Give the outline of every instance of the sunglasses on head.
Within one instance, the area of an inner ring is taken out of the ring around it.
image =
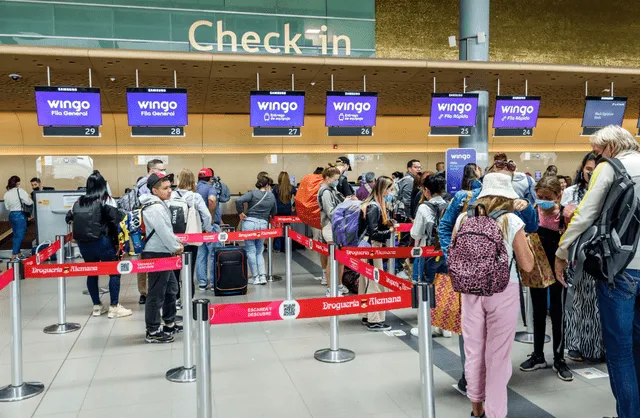
[[[509,171],[513,172],[516,170],[516,166],[514,162],[511,160],[507,161],[501,160],[497,160],[495,161],[494,162],[494,167],[501,170],[507,169]]]

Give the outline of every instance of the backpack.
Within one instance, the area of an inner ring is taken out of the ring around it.
[[[331,223],[334,241],[338,246],[353,247],[358,246],[359,240],[359,221],[362,214],[361,208],[362,202],[358,200],[347,199],[336,207],[332,215]]]
[[[629,264],[634,259],[640,236],[640,197],[635,194],[635,182],[629,175],[621,161],[615,158],[602,160],[608,162],[614,171],[614,180],[609,190],[598,218],[592,226],[584,232],[578,240],[574,242],[569,250],[572,270],[575,278],[579,280],[582,275],[582,270],[597,279],[606,280],[609,284],[613,284],[614,277],[624,271]]]
[[[148,240],[154,235],[155,231],[151,231],[148,235],[143,216],[143,210],[152,205],[160,203],[158,202],[153,202],[143,205],[139,208],[125,214],[118,226],[118,241],[120,254],[136,255],[142,253]]]
[[[218,181],[217,183],[218,185],[218,192],[217,199],[218,203],[224,203],[229,202],[230,198],[231,198],[230,193],[230,191],[227,185],[223,183]]]
[[[132,189],[118,200],[117,204],[117,208],[125,212],[131,212],[142,207],[139,198],[139,188],[136,184]]]
[[[297,215],[302,221],[304,223],[316,229],[321,229],[320,214],[320,209],[318,201],[318,193],[323,180],[322,175],[310,174],[303,177],[295,196],[295,203]]]
[[[104,229],[101,222],[102,218],[102,202],[96,200],[89,206],[81,206],[77,201],[72,208],[73,220],[73,238],[79,242],[87,242],[99,240],[103,234]]]
[[[486,212],[481,204],[474,209],[470,209],[467,218],[461,225],[458,231],[451,241],[447,262],[453,288],[457,292],[479,296],[490,296],[504,291],[509,283],[511,266],[502,233],[497,222],[498,218],[506,214],[506,211],[495,211],[487,215],[480,216],[479,211]]]
[[[171,220],[174,233],[185,234],[202,233],[202,222],[200,216],[195,207],[195,204],[193,192],[189,192],[183,196],[179,191],[176,191],[177,197],[172,197],[168,202],[169,209],[171,214]],[[194,243],[193,245],[199,246],[202,243]],[[192,204],[187,203],[190,199]]]
[[[433,246],[437,250],[441,249],[438,232],[440,221],[447,209],[448,205],[446,202],[443,204],[437,205],[428,201],[421,203],[428,206],[435,215],[435,221],[432,226],[431,231],[425,231],[428,238],[425,246]]]

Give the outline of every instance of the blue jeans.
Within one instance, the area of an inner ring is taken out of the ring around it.
[[[20,254],[21,245],[26,235],[27,227],[27,221],[26,217],[23,212],[17,211],[12,211],[9,215],[9,221],[13,231],[12,252],[13,255],[17,255]]]
[[[638,383],[640,379],[640,301],[639,296],[640,270],[626,270],[624,273],[615,277],[613,286],[609,287],[605,281],[596,282],[596,290],[602,325],[604,346],[606,351],[606,358],[612,391],[617,403],[617,413],[620,418],[640,418],[640,396]]]
[[[265,263],[263,255],[264,249],[264,239],[258,239],[256,240],[250,240],[245,242],[245,248],[247,255],[248,263],[253,277],[266,276]],[[244,220],[242,226],[242,231],[250,231],[267,229],[269,223],[265,220],[250,217]]]
[[[209,280],[209,276],[213,282],[214,272],[214,263],[208,264],[211,259],[215,248],[221,247],[221,243],[205,243],[199,247],[197,251],[196,264],[196,276],[199,286],[203,287],[207,286]],[[214,223],[212,226],[212,233],[218,233],[222,231],[219,225]]]
[[[117,257],[115,247],[110,238],[106,236],[102,236],[99,240],[88,242],[79,242],[78,246],[84,261],[88,263],[99,262],[105,262],[116,261]],[[117,306],[119,302],[120,282],[120,274],[110,276],[109,286],[110,296],[110,306]],[[101,304],[98,284],[98,276],[87,276],[87,287],[94,306]]]

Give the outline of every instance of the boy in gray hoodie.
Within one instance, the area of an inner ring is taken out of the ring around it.
[[[171,198],[171,181],[162,173],[154,173],[148,177],[147,185],[152,194],[140,196],[140,201],[144,208],[142,214],[147,233],[147,241],[140,259],[148,259],[165,258],[180,254],[184,251],[183,245],[173,232],[169,208],[165,202]],[[178,282],[172,270],[160,272],[148,273],[148,293],[145,308],[146,336],[146,343],[170,343],[174,341],[174,334],[182,331],[182,326],[175,323],[176,309],[176,297],[178,290]],[[164,328],[160,328],[161,318],[164,322]],[[160,312],[162,308],[162,318]]]

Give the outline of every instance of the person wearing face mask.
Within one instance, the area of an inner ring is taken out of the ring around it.
[[[527,372],[547,368],[543,350],[545,341],[547,308],[547,291],[550,296],[550,303],[549,310],[552,324],[553,346],[553,370],[562,381],[573,381],[573,376],[564,359],[563,317],[566,290],[558,281],[545,288],[530,288],[533,311],[534,341],[534,350],[527,360],[520,365],[520,370]],[[561,194],[561,185],[555,176],[545,176],[536,184],[536,204],[538,212],[539,226],[537,233],[550,265],[553,265],[560,238],[565,229],[565,222],[559,202]]]
[[[640,296],[640,255],[634,249],[633,257],[623,271],[596,281],[595,285],[602,326],[607,365],[612,390],[617,403],[617,413],[620,418],[638,418],[640,414],[640,332]],[[556,279],[566,286],[564,271],[568,267],[569,251],[572,244],[599,219],[605,203],[617,177],[610,163],[603,161],[596,166],[589,183],[588,189],[560,241],[559,247],[556,252],[555,269]],[[589,140],[594,153],[598,156],[617,159],[634,182],[634,192],[636,199],[640,196],[640,148],[634,136],[628,131],[619,126],[609,125],[597,131]],[[635,237],[635,231],[619,231],[624,234],[629,233]]]
[[[331,221],[333,213],[336,207],[346,199],[338,190],[339,180],[341,174],[339,169],[335,165],[331,164],[323,172],[323,182],[318,192],[318,203],[320,208],[322,235],[325,242],[329,244],[333,242],[333,235]],[[342,278],[344,270],[344,266],[339,263],[338,281],[339,279],[339,295],[348,294],[348,289],[342,283]],[[327,268],[325,272],[325,277],[327,277],[327,285],[326,296],[330,297],[330,281],[334,279],[331,275],[330,263],[327,263]]]
[[[599,308],[597,302],[595,278],[583,271],[582,278],[573,279],[575,292],[573,306],[566,314],[565,327],[565,338],[568,358],[574,361],[581,362],[586,359],[592,362],[600,362],[605,355],[602,337],[602,329]],[[596,166],[597,155],[591,152],[586,154],[577,173],[574,185],[567,188],[563,193],[561,204],[565,205],[564,212],[567,225],[573,216],[576,208],[582,201],[586,193],[592,173]]]
[[[394,224],[388,213],[387,206],[391,200],[391,195],[393,188],[393,180],[387,176],[382,176],[377,179],[371,195],[364,201],[361,208],[362,214],[360,218],[358,234],[373,247],[384,247],[394,231]],[[369,331],[384,331],[392,328],[385,323],[385,311],[380,312],[372,312],[365,315],[362,321]],[[359,280],[359,290],[358,294],[365,294],[380,293],[388,290],[374,281],[361,276]],[[383,259],[373,259],[373,266],[379,270],[383,269]]]

